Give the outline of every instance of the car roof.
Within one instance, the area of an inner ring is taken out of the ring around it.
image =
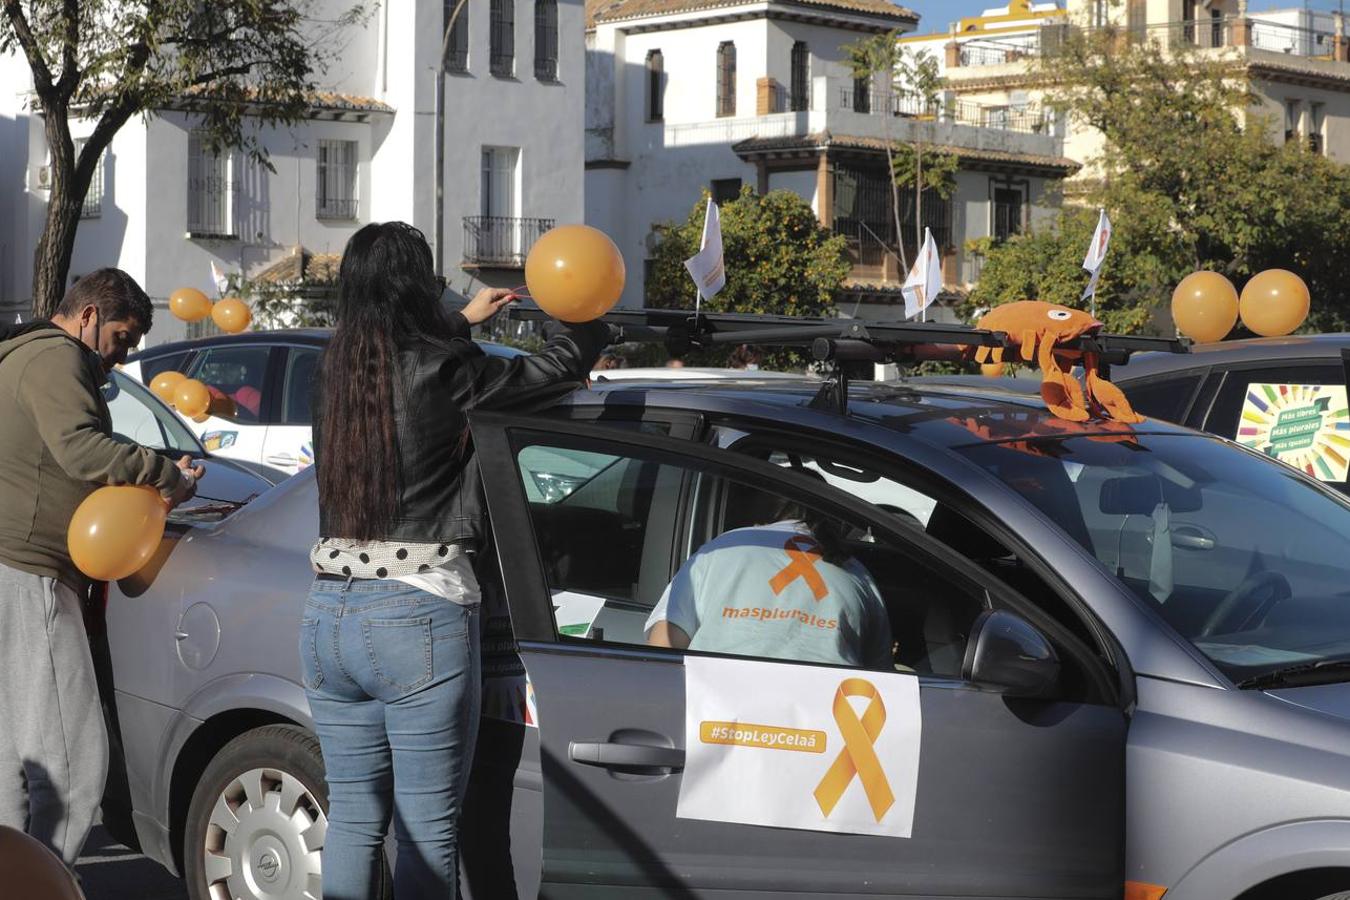
[[[1192,345],[1190,354],[1177,354],[1150,352],[1134,354],[1128,365],[1113,369],[1113,380],[1125,382],[1141,378],[1214,366],[1229,366],[1239,364],[1267,362],[1280,363],[1303,360],[1310,361],[1322,360],[1340,362],[1342,350],[1350,348],[1350,333],[1327,333],[1224,341]]]
[[[239,344],[298,344],[322,347],[327,344],[333,333],[332,328],[297,328],[248,331],[236,334],[223,334],[160,344],[130,355],[127,361],[132,362],[142,359],[152,359],[179,352],[198,350],[211,347]]]
[[[851,382],[847,414],[839,412],[829,403],[813,402],[829,384],[807,376],[762,378],[747,372],[741,377],[709,381],[593,381],[590,390],[576,392],[565,402],[581,407],[592,405],[683,409],[711,414],[741,415],[789,425],[815,420],[819,427],[841,434],[859,424],[891,432],[911,434],[931,444],[951,448],[988,443],[1094,435],[1151,434],[1196,435],[1190,429],[1151,419],[1135,427],[1099,418],[1075,424],[1051,415],[1038,395],[996,385],[939,383],[918,379],[902,382]]]
[[[267,344],[312,346],[321,348],[327,345],[334,332],[333,328],[295,328],[248,331],[236,334],[223,334],[156,345],[128,356],[127,363],[148,359],[154,359],[180,352],[195,351],[218,346]],[[515,355],[522,352],[503,344],[498,344],[490,341],[476,340],[479,345],[498,355]]]
[[[774,371],[708,367],[637,367],[633,368],[599,370],[592,373],[593,380],[634,382],[639,381],[663,382],[670,381],[693,381],[720,382],[738,380],[743,382],[787,379],[799,380],[803,377],[798,374]]]

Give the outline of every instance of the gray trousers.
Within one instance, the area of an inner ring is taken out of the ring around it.
[[[0,564],[0,824],[23,830],[51,848],[67,865],[74,866],[100,807],[108,766],[107,736],[79,598],[73,590],[51,578],[26,573]]]

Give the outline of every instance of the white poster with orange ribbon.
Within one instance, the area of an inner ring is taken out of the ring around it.
[[[907,837],[911,834],[920,753],[921,721],[918,679],[904,674],[688,656],[685,660],[686,704],[686,757],[677,809],[678,817],[788,828]]]

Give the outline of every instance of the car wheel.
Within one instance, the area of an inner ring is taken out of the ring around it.
[[[272,725],[251,730],[227,743],[206,767],[190,801],[184,837],[184,869],[191,900],[318,900],[321,896],[321,851],[327,830],[325,770],[317,738],[296,726]],[[386,876],[382,895],[388,892],[389,880]]]

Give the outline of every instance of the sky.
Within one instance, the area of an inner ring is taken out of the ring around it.
[[[897,0],[900,4],[916,11],[921,16],[919,29],[920,33],[945,32],[949,24],[963,17],[980,15],[985,9],[1006,6],[1006,0]],[[1253,0],[1249,4],[1250,11],[1304,7],[1304,0]],[[1335,10],[1340,7],[1340,0],[1312,0],[1308,4],[1310,9]],[[1350,10],[1350,0],[1346,0],[1346,7]]]

